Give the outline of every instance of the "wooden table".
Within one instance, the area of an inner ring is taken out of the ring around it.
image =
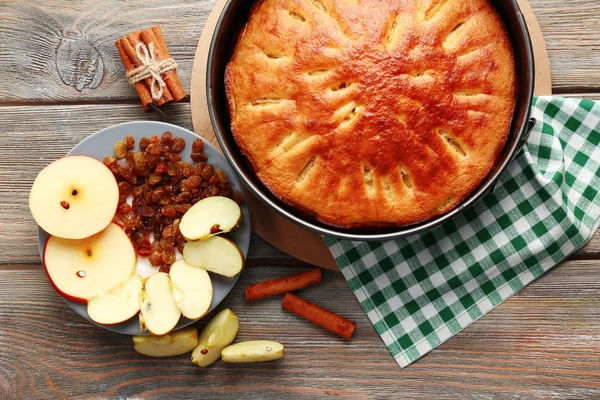
[[[123,69],[113,44],[116,38],[132,30],[160,24],[179,67],[182,80],[188,90],[194,51],[212,2],[199,0],[134,1],[1,0],[0,5],[0,261],[0,399],[75,398],[252,398],[256,399],[301,398],[600,398],[600,235],[558,267],[420,361],[403,370],[396,365],[339,272],[325,272],[325,284],[305,290],[302,295],[358,322],[358,329],[352,341],[343,341],[280,309],[280,297],[246,305],[242,290],[247,284],[288,273],[305,270],[309,267],[253,236],[247,269],[223,305],[232,308],[241,318],[240,340],[267,338],[281,341],[286,347],[286,357],[278,362],[249,365],[227,365],[221,362],[203,370],[191,364],[186,356],[155,360],[133,352],[131,339],[91,325],[72,311],[48,283],[37,252],[36,227],[26,204],[32,180],[42,167],[61,156],[86,136],[109,125],[131,120],[158,119],[191,128],[189,101],[164,108],[164,114],[143,114],[132,89],[125,81]],[[590,0],[531,0],[548,44],[556,94],[600,99],[600,3]]]

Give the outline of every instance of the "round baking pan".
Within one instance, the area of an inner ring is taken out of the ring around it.
[[[363,241],[387,240],[414,234],[428,230],[450,219],[471,205],[494,188],[501,175],[526,141],[530,127],[530,108],[533,97],[535,78],[533,49],[526,23],[516,0],[491,0],[506,25],[512,41],[517,70],[516,105],[511,128],[506,145],[498,161],[486,179],[460,204],[449,212],[424,222],[404,227],[345,229],[322,223],[312,216],[302,212],[286,204],[273,195],[259,180],[246,159],[239,150],[231,133],[229,112],[224,85],[225,68],[232,55],[239,35],[247,23],[249,14],[254,2],[246,0],[229,0],[225,6],[217,24],[212,40],[208,56],[206,82],[209,113],[216,136],[225,155],[246,186],[262,201],[293,222],[322,234],[348,240]]]

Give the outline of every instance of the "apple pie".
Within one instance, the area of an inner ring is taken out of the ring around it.
[[[341,227],[364,227],[403,226],[426,220],[452,209],[474,190],[491,171],[507,140],[515,105],[515,62],[508,33],[495,8],[485,0],[264,0],[255,5],[226,70],[225,79],[232,131],[237,144],[252,166],[261,182],[282,201],[314,216],[322,222]]]

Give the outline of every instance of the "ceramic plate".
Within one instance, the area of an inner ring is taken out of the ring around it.
[[[146,121],[139,121],[115,125],[102,130],[90,136],[78,144],[68,155],[87,155],[102,161],[104,157],[114,155],[114,144],[122,139],[127,135],[133,136],[136,141],[136,150],[139,151],[138,141],[145,136],[159,135],[168,130],[176,137],[183,137],[186,141],[186,146],[181,153],[183,161],[191,162],[190,156],[192,142],[200,137],[190,131],[174,125],[160,122]],[[233,189],[243,192],[242,184],[229,164],[220,152],[212,145],[205,140],[204,151],[208,158],[208,162],[225,171],[229,179]],[[247,205],[243,204],[242,209],[243,217],[239,227],[224,236],[228,237],[236,243],[246,257],[248,253],[251,233],[250,215]],[[213,297],[210,311],[219,305],[233,287],[239,276],[229,278],[210,273],[213,286]],[[129,320],[116,325],[98,325],[115,332],[132,335],[147,334],[149,333],[140,331],[138,315]],[[138,272],[143,276],[147,276],[159,268],[151,267],[146,257],[138,257]],[[68,305],[83,317],[92,322],[87,312],[87,305],[64,298]],[[43,258],[43,248],[49,234],[39,227],[38,232],[38,245],[41,257]],[[185,327],[195,322],[182,316],[175,330]]]

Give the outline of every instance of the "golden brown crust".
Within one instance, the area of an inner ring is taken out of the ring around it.
[[[501,20],[487,0],[264,0],[253,11],[226,71],[226,92],[229,100],[233,134],[238,145],[251,162],[260,180],[282,201],[310,212],[323,222],[344,227],[406,225],[425,220],[448,211],[459,203],[480,184],[493,167],[507,139],[515,103],[515,67],[511,45]]]

